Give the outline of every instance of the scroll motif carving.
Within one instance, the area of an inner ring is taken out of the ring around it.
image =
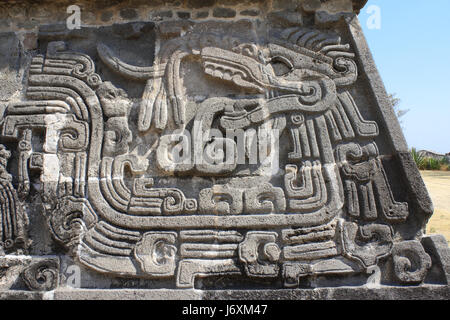
[[[267,276],[277,276],[279,271],[277,263],[280,258],[280,249],[276,243],[277,235],[276,233],[264,232],[248,232],[246,238],[239,246],[239,252],[240,260],[244,262],[246,266],[246,271],[248,275],[257,277],[260,276],[266,277]]]
[[[68,197],[61,199],[52,213],[49,219],[49,223],[52,231],[56,238],[60,241],[67,244],[73,241],[78,241],[78,237],[86,230],[94,226],[97,221],[97,217],[89,202],[83,199],[79,199],[72,197]]]
[[[375,265],[380,258],[388,256],[392,249],[393,243],[393,236],[391,228],[387,225],[375,224],[371,224],[359,226],[355,223],[345,222],[341,224],[342,242],[346,253],[349,257],[358,259],[367,267]]]
[[[395,275],[400,282],[409,284],[420,283],[424,280],[428,270],[431,266],[431,258],[425,251],[419,241],[410,240],[395,244],[392,252]]]
[[[22,274],[22,278],[30,290],[37,291],[47,291],[54,290],[58,286],[59,280],[59,262],[54,259],[46,259],[39,261],[32,264],[25,269]]]
[[[173,275],[176,267],[175,260],[175,255],[178,249],[174,246],[176,239],[176,234],[168,232],[164,233],[158,233],[148,233],[144,234],[140,242],[136,244],[135,253],[136,258],[141,264],[141,268],[146,272],[150,274],[165,276]]]

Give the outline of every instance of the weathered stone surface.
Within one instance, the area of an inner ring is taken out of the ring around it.
[[[307,0],[302,3],[302,8],[307,12],[314,12],[319,9],[321,8],[322,4],[320,0]]]
[[[248,9],[250,10],[244,10],[240,12],[241,15],[246,16],[257,16],[261,13],[260,12],[259,10],[252,9]]]
[[[377,289],[361,287],[319,288],[315,289],[275,290],[212,290],[208,291],[192,290],[169,290],[165,289],[153,290],[133,289],[107,290],[89,290],[85,289],[77,290],[57,290],[49,294],[37,292],[19,291],[0,291],[0,299],[19,300],[95,300],[99,299],[104,300],[238,300],[242,301],[249,300],[258,300],[262,301],[271,300],[384,300],[441,300],[445,301],[450,299],[450,292],[447,286],[437,286],[427,285],[416,287],[382,287]]]
[[[189,19],[191,16],[190,12],[177,12],[177,16],[181,19]]]
[[[275,25],[279,26],[284,27],[300,26],[303,25],[303,17],[301,13],[293,11],[288,10],[285,10],[281,11],[277,11],[271,12],[268,16],[269,21]]]
[[[27,11],[14,3],[1,5],[0,22],[0,104],[0,234],[1,298],[66,299],[437,299],[449,299],[448,247],[444,238],[422,234],[434,208],[408,149],[355,15],[366,1],[337,0],[317,1],[230,1],[148,1],[80,2],[82,17],[80,28],[68,29],[64,2],[42,1],[43,10]]]
[[[125,19],[133,19],[137,18],[138,14],[136,10],[131,8],[126,8],[121,10],[120,11],[120,16]]]
[[[213,15],[214,17],[223,18],[231,18],[235,16],[236,16],[236,12],[234,9],[221,7],[218,7],[213,10]]]
[[[450,282],[450,249],[444,236],[440,235],[428,235],[423,237],[421,241],[424,248],[426,252],[430,255],[432,268],[428,276],[433,279],[432,281],[440,282],[442,279],[446,279],[447,286]]]
[[[18,290],[14,291],[13,290],[9,291],[0,291],[0,300],[44,300],[46,296],[47,295],[43,292],[20,291]]]
[[[24,58],[22,55],[20,40],[18,35],[12,33],[0,33],[0,83],[2,90],[0,90],[0,101],[6,101],[13,95],[18,93],[19,86],[22,81],[21,78],[23,74],[22,66]]]
[[[349,18],[351,19],[352,15],[351,13],[345,12],[334,13],[330,13],[326,11],[319,11],[315,12],[315,24],[321,27],[329,27],[338,22],[339,20]]]
[[[154,12],[151,12],[150,15],[152,18],[161,19],[168,18],[172,18],[173,16],[173,12],[171,11],[158,11]]]
[[[60,269],[59,258],[54,256],[38,257],[34,256],[14,255],[5,255],[0,258],[0,268],[5,271],[0,274],[0,291],[9,290],[11,291],[27,289],[32,291],[43,292],[53,290],[59,285],[59,275]]]
[[[101,16],[101,20],[104,22],[106,22],[110,21],[113,16],[113,12],[111,11],[106,11],[102,12]]]
[[[195,18],[202,19],[207,18],[209,16],[209,12],[207,11],[199,11],[201,12],[196,12],[195,17]]]
[[[213,6],[216,2],[216,0],[187,0],[186,3],[189,9],[190,8],[198,9],[200,8],[209,7]]]

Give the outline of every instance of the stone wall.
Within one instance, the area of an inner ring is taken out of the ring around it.
[[[448,284],[449,250],[443,237],[423,234],[434,208],[410,153],[367,46],[356,15],[366,2],[345,0],[187,1],[78,1],[74,12],[71,1],[13,1],[0,5],[0,151],[1,253],[0,262],[7,272],[1,276],[0,287],[13,297],[21,290],[50,291],[55,298],[98,297],[128,297],[127,291],[106,290],[131,288],[144,297],[154,296],[151,290],[164,289],[170,297],[221,298],[216,289],[230,289],[229,295],[253,297],[249,290],[259,289],[277,299],[285,288],[294,288],[285,298],[310,295],[302,289],[323,288],[324,298],[340,296],[340,286],[354,286],[363,291],[382,286],[398,286],[405,295],[421,292],[441,298]],[[80,8],[80,26],[73,27],[77,21],[76,8]]]
[[[87,1],[49,0],[33,1],[13,0],[1,4],[2,30],[31,30],[40,24],[44,24],[65,22],[68,15],[67,8],[71,5],[77,5],[81,8],[83,15],[83,24],[90,25],[105,25],[115,22],[148,21],[220,18],[227,19],[241,17],[255,16],[261,13],[266,14],[270,12],[281,12],[287,9],[290,13],[297,11],[306,13],[325,12],[332,14],[337,13],[352,13],[359,10],[366,1],[337,0],[331,1],[310,0],[284,1],[250,0],[208,0],[204,1],[198,0],[158,0],[154,1],[142,0]]]

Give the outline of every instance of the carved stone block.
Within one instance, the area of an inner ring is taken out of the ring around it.
[[[68,287],[68,278],[83,289],[136,287],[153,288],[252,289],[262,284],[271,289],[352,285],[362,286],[439,284],[448,285],[448,249],[442,239],[424,236],[423,230],[434,209],[417,169],[407,158],[407,146],[370,56],[356,15],[366,2],[353,0],[299,1],[295,6],[283,0],[247,1],[236,6],[196,1],[180,2],[176,13],[168,2],[162,10],[149,3],[142,4],[142,11],[123,7],[114,17],[95,7],[78,28],[70,29],[64,24],[44,23],[36,17],[36,46],[18,44],[15,26],[0,36],[9,46],[0,43],[0,66],[9,70],[5,80],[0,74],[0,253],[7,271],[0,282],[3,290],[12,290],[19,276],[30,290],[45,291]],[[18,50],[22,53],[18,62],[9,55]],[[15,4],[0,6],[11,13]],[[44,3],[48,10],[57,10],[52,3]],[[68,270],[75,271],[72,276],[59,276]]]

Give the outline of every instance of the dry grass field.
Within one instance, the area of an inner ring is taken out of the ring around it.
[[[444,235],[450,244],[450,171],[421,171],[422,176],[433,202],[435,210],[434,213],[427,226],[427,233],[436,233]]]

